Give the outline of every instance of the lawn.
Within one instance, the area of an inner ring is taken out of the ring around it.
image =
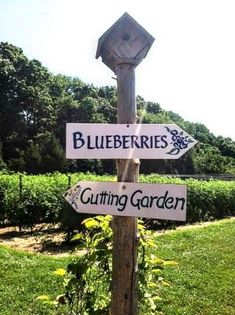
[[[36,298],[40,295],[47,293],[49,293],[55,296],[61,292],[62,282],[61,284],[62,279],[53,275],[53,271],[57,268],[66,266],[68,259],[51,257],[38,254],[31,254],[18,251],[2,246],[0,246],[0,314],[3,315],[43,315],[54,314],[40,302],[35,302]]]
[[[171,281],[172,286],[164,288],[161,293],[164,298],[160,305],[164,314],[169,315],[235,315],[235,219],[223,220],[207,225],[185,228],[176,231],[172,231],[156,236],[159,245],[158,252],[159,257],[166,259],[175,259],[180,265],[173,267],[166,267],[165,278]],[[39,254],[31,254],[10,249],[4,246],[0,246],[0,315],[30,315],[46,315],[53,314],[52,310],[48,309],[41,303],[35,300],[37,296],[44,294],[55,296],[61,293],[62,285],[62,279],[53,275],[53,271],[58,268],[65,268],[70,257],[64,258]]]
[[[171,315],[235,315],[235,219],[218,221],[210,225],[202,225],[202,227],[184,229],[168,233],[157,238],[159,245],[158,253],[160,257],[168,258],[176,260],[180,265],[175,268],[168,268],[166,274],[166,278],[172,282],[172,287],[164,293],[166,301],[163,304],[163,308],[164,314]]]

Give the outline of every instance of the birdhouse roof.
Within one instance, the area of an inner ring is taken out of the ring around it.
[[[115,55],[115,48],[121,55],[130,54],[130,58],[133,58],[133,55],[139,55],[142,50],[141,59],[138,63],[145,57],[153,42],[154,38],[138,23],[127,13],[124,13],[103,35],[99,38],[97,50],[96,55],[96,59],[103,55],[106,48],[114,50]],[[129,37],[131,35],[133,41],[129,41]],[[111,46],[113,47],[106,47]]]

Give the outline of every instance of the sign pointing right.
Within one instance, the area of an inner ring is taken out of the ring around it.
[[[175,124],[90,124],[68,123],[66,127],[66,157],[70,159],[82,159],[86,158],[99,159],[176,159],[180,157],[195,145],[198,142]]]

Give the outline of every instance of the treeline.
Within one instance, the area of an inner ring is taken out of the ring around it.
[[[54,75],[37,60],[30,60],[26,57],[21,49],[3,41],[0,45],[0,170],[17,171],[34,174],[58,171],[62,172],[89,171],[99,174],[108,173],[112,174],[116,172],[115,160],[66,160],[64,152],[65,146],[65,126],[67,122],[94,123],[116,123],[116,88],[108,86],[98,88],[83,82],[78,78],[73,78],[61,75]],[[235,174],[235,143],[231,138],[216,137],[202,124],[188,122],[173,112],[163,110],[158,103],[146,102],[141,96],[137,96],[138,119],[143,123],[170,123],[174,122],[200,142],[195,149],[191,151],[178,160],[150,160],[141,162],[141,172],[146,173],[159,172],[157,173],[201,174],[226,173]]]

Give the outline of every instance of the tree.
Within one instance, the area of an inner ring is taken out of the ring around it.
[[[53,134],[51,134],[49,138],[45,139],[44,138],[43,144],[41,150],[41,162],[40,173],[45,173],[57,171],[63,171],[66,162],[64,152],[59,142]]]
[[[224,138],[221,136],[217,136],[219,137],[215,138],[213,144],[217,147],[218,147],[222,154],[222,155],[231,157],[235,159],[235,142],[230,138]]]
[[[30,60],[26,57],[21,49],[11,44],[1,42],[0,47],[0,169],[6,168],[17,171],[25,171],[33,173],[61,170],[80,171],[78,170],[115,173],[115,162],[108,160],[99,161],[95,160],[64,160],[65,142],[65,129],[66,123],[116,123],[117,110],[116,105],[117,101],[116,88],[111,86],[97,88],[92,85],[86,84],[78,78],[61,75],[53,75],[36,60]],[[179,160],[152,160],[142,161],[141,171],[145,173],[157,172],[162,173],[191,173],[195,172],[206,173],[234,172],[235,156],[235,143],[231,138],[216,137],[202,124],[185,121],[182,117],[171,111],[164,111],[158,103],[145,101],[140,95],[136,98],[139,122],[144,123],[160,124],[175,123],[202,144],[192,153],[186,154]]]
[[[3,146],[2,152],[3,158],[6,162],[22,159],[22,154],[19,154],[26,148],[28,141],[33,139],[39,133],[43,133],[54,128],[55,120],[55,112],[50,94],[48,89],[51,76],[47,69],[43,67],[37,60],[28,60],[24,55],[21,49],[7,43],[1,43],[0,46],[0,128],[1,141]]]
[[[6,163],[3,161],[2,156],[2,145],[0,141],[0,171],[3,170],[5,170],[7,167]]]
[[[225,173],[226,171],[226,159],[222,156],[221,155],[219,149],[211,146],[207,144],[202,144],[195,150],[193,159],[194,161],[194,166],[197,173],[202,174],[216,174]]]

